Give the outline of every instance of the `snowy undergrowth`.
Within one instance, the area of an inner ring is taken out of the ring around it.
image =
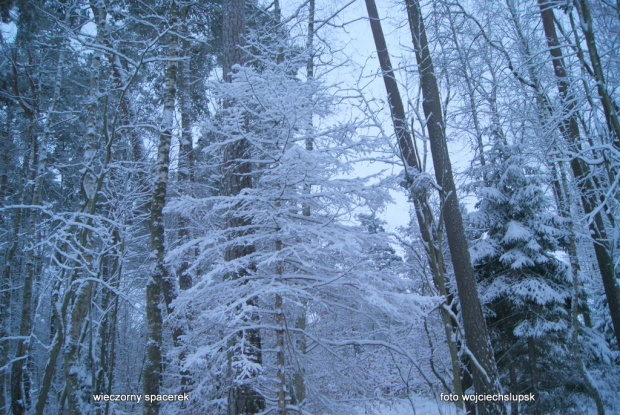
[[[418,395],[411,395],[410,400],[404,399],[395,401],[388,404],[373,405],[369,404],[363,407],[358,408],[357,414],[362,415],[439,415],[456,415],[460,413],[454,404],[449,402],[442,402],[437,398]]]
[[[396,400],[391,403],[375,404],[368,404],[362,407],[357,408],[356,414],[361,415],[461,415],[465,413],[461,411],[452,403],[448,402],[443,402],[436,398],[418,395],[411,395],[410,400],[404,399]],[[564,410],[559,410],[551,413],[548,415],[597,415],[595,403],[590,399],[585,397],[577,398],[573,397],[576,408],[567,412]],[[617,396],[615,402],[611,399],[607,399],[606,414],[611,415],[620,415],[620,396]],[[510,412],[510,406],[506,407]]]

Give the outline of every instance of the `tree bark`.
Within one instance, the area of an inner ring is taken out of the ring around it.
[[[243,48],[245,44],[245,0],[229,0],[224,3],[223,12],[223,68],[224,82],[233,82],[233,73],[236,65],[243,65],[245,61],[245,54]],[[250,147],[248,141],[239,134],[232,133],[237,135],[225,149],[224,154],[224,165],[223,194],[227,196],[237,196],[245,189],[253,188],[251,176],[252,166],[248,160]],[[228,415],[254,414],[263,411],[265,407],[265,400],[249,383],[250,379],[240,379],[241,383],[233,381],[228,392]],[[247,329],[239,333],[236,341],[247,343],[249,347],[242,346],[240,353],[246,353],[245,358],[257,364],[262,364],[261,338],[259,329]],[[240,238],[247,234],[247,230],[251,223],[251,219],[238,216],[233,208],[227,221],[227,227],[233,230],[230,238]],[[246,256],[254,252],[254,246],[246,244],[236,244],[226,249],[225,260],[229,261]],[[249,274],[252,269],[242,269],[231,274],[228,278],[235,279]],[[225,110],[234,106],[235,102],[224,102]],[[254,300],[249,299],[248,303],[253,306]],[[251,316],[252,320],[258,319],[258,316]],[[233,378],[238,374],[233,373]]]
[[[436,179],[442,191],[443,217],[456,279],[462,314],[467,347],[476,361],[472,362],[474,386],[477,393],[488,394],[501,394],[498,373],[476,286],[475,276],[469,253],[457,197],[446,140],[440,97],[420,8],[418,0],[405,0],[413,44],[415,50],[423,96],[423,108],[426,118]],[[484,402],[477,405],[481,414],[504,414],[506,409],[500,402]]]
[[[180,107],[181,109],[181,134],[179,142],[179,155],[178,180],[183,194],[190,194],[193,186],[194,178],[194,164],[192,134],[191,128],[193,120],[191,106],[191,100],[190,91],[192,78],[191,73],[191,63],[192,55],[190,51],[190,42],[185,39],[181,41],[182,49],[185,59],[180,62],[178,78]],[[192,284],[192,277],[188,271],[191,259],[184,257],[177,272],[180,291],[191,288]],[[179,237],[180,243],[187,242],[189,236],[188,223],[186,219],[182,217],[179,222]],[[184,38],[187,36],[187,21],[188,5],[181,11],[181,29]]]
[[[180,127],[178,171],[179,194],[191,196],[194,182],[194,163],[192,133],[193,115],[190,90],[192,82],[191,62],[192,56],[190,43],[187,39],[188,34],[187,25],[187,16],[190,6],[184,6],[180,13],[180,28],[182,40],[180,40],[181,53],[185,59],[179,61],[179,69],[177,82],[178,86],[178,96],[180,104]],[[189,252],[185,252],[177,271],[178,287],[180,291],[186,290],[192,287],[192,276],[189,271],[193,254]],[[190,238],[189,221],[181,215],[179,222],[178,240],[181,245],[188,242]],[[189,392],[189,386],[192,382],[189,371],[181,368],[181,393]],[[182,347],[180,336],[185,333],[183,327],[175,322],[172,328],[175,347]],[[183,349],[179,354],[179,361],[181,364],[186,355]],[[168,300],[166,296],[167,306],[169,313],[173,311]]]

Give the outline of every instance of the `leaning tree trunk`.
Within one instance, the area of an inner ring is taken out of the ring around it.
[[[455,274],[462,313],[466,343],[472,357],[474,386],[477,393],[484,394],[501,394],[498,373],[476,286],[475,276],[469,252],[458,202],[445,135],[440,96],[428,45],[423,19],[418,0],[405,0],[418,67],[423,98],[423,108],[426,119],[436,179],[442,191],[443,217]],[[505,406],[498,402],[485,402],[477,404],[481,414],[505,414]]]
[[[146,287],[147,335],[146,354],[146,362],[143,377],[143,395],[158,395],[160,390],[162,348],[162,314],[160,306],[163,291],[166,298],[171,298],[173,278],[165,264],[165,233],[163,212],[167,188],[169,168],[169,157],[172,133],[176,91],[178,63],[178,40],[176,34],[170,33],[170,39],[168,47],[169,58],[166,69],[163,104],[164,108],[157,155],[155,184],[151,202],[150,223],[151,233],[150,237],[152,256],[154,263],[154,269]],[[144,415],[155,415],[159,413],[159,402],[145,401],[143,411]],[[176,30],[176,3],[172,3],[171,30]]]
[[[431,268],[435,285],[439,292],[447,301],[449,297],[445,284],[443,254],[441,248],[441,243],[433,229],[434,218],[427,200],[427,188],[415,178],[421,171],[419,159],[409,130],[402,100],[393,71],[387,46],[374,0],[366,0],[366,3],[373,35],[388,97],[393,125],[404,165],[408,189],[415,208],[416,216]],[[462,407],[463,403],[461,397],[463,393],[461,378],[461,368],[457,345],[454,339],[454,334],[452,318],[446,304],[440,310],[452,362],[453,380],[453,391],[458,397],[457,406]]]
[[[570,162],[571,168],[581,195],[582,204],[587,215],[594,214],[589,226],[593,241],[593,245],[599,268],[610,313],[617,344],[620,344],[620,295],[615,273],[613,259],[610,253],[609,241],[601,211],[597,209],[597,186],[593,181],[589,166],[575,156]],[[555,18],[551,6],[547,0],[539,0],[542,21],[549,48],[564,114],[560,130],[569,147],[574,154],[580,154],[580,133],[575,109],[576,99],[571,91],[567,73],[554,22]]]

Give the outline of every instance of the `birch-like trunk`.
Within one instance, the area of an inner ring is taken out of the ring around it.
[[[151,198],[150,229],[151,257],[154,263],[151,278],[147,281],[146,292],[147,332],[146,361],[143,377],[143,395],[158,395],[160,390],[162,359],[162,333],[163,329],[161,304],[162,290],[165,297],[172,299],[175,291],[174,280],[165,263],[165,232],[163,211],[164,207],[168,180],[171,140],[174,114],[178,65],[178,40],[177,35],[171,32],[168,47],[169,58],[166,69],[164,89],[163,110],[163,118],[160,131],[156,165],[156,174],[154,190]],[[159,402],[144,400],[143,415],[155,415],[159,413]],[[177,5],[173,1],[170,22],[171,30],[176,30],[177,18]],[[168,308],[170,301],[166,301]]]

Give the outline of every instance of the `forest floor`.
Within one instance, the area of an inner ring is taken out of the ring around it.
[[[411,395],[411,401],[406,399],[390,404],[372,407],[359,408],[358,415],[457,415],[461,414],[453,403],[446,402],[442,402],[431,397],[416,395]],[[592,401],[583,402],[584,406],[577,410],[570,412],[557,412],[557,414],[568,415],[596,415],[597,411]],[[606,415],[620,415],[620,398],[619,396],[613,407],[606,407]]]
[[[359,415],[436,415],[457,415],[459,412],[454,404],[447,402],[442,402],[435,398],[416,395],[411,395],[411,401],[403,400],[392,404],[379,406],[370,408],[360,408]]]

